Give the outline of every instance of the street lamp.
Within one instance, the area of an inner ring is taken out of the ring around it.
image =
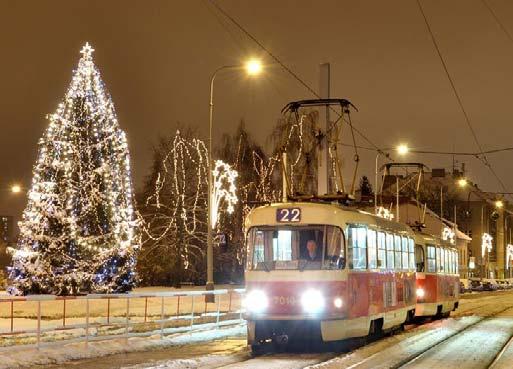
[[[213,104],[214,84],[215,78],[219,72],[226,70],[236,70],[245,69],[247,75],[252,76],[258,75],[262,70],[262,65],[260,61],[256,59],[250,59],[243,65],[225,65],[215,70],[210,79],[210,92],[209,115],[209,138],[208,161],[209,168],[208,175],[207,219],[207,275],[206,290],[214,290],[213,269],[213,253],[212,216],[212,195],[213,191],[212,164],[212,134],[213,112],[214,102]],[[215,297],[214,295],[206,295],[206,301],[213,302]]]
[[[503,201],[499,200],[498,200],[494,202],[496,203],[495,204],[496,208],[500,209],[503,208],[504,204]]]
[[[460,178],[457,182],[460,188],[464,188],[466,187],[468,183],[467,179],[463,178]]]
[[[11,193],[17,194],[21,192],[22,191],[22,187],[20,185],[16,184],[15,184],[11,186]]]
[[[400,144],[396,149],[399,155],[404,155],[408,153],[409,151],[409,147],[405,144]]]

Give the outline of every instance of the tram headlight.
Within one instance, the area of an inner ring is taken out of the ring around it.
[[[335,308],[340,309],[342,307],[343,303],[342,298],[338,297],[336,298],[335,298],[333,302],[335,307]]]
[[[323,310],[325,303],[324,298],[321,292],[313,289],[309,289],[302,294],[301,299],[301,303],[304,310],[309,313],[317,313]]]
[[[261,313],[265,311],[268,306],[268,300],[267,296],[264,291],[260,290],[252,290],[246,294],[244,302],[245,307],[247,311],[254,313]]]
[[[417,297],[420,298],[424,298],[425,294],[425,292],[423,288],[417,288],[416,293]]]

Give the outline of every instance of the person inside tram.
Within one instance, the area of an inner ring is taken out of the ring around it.
[[[318,249],[317,244],[315,240],[308,240],[307,243],[307,252],[306,259],[309,261],[320,261],[321,257],[320,253]]]

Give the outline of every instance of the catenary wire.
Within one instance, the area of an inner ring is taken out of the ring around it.
[[[437,42],[421,3],[421,0],[416,0],[421,14],[424,20],[425,24],[442,65],[458,103],[464,116],[467,125],[479,150],[480,155],[478,157],[483,163],[490,171],[499,183],[503,190],[506,191],[506,187],[504,183],[498,175],[492,166],[489,162],[480,143],[476,133],[472,125],[469,117],[454,83]]]

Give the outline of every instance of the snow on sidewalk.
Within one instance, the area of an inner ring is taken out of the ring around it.
[[[34,365],[45,365],[62,363],[67,361],[105,356],[120,353],[139,351],[144,351],[152,349],[203,342],[235,336],[242,336],[246,334],[246,326],[240,323],[239,325],[199,331],[195,331],[190,333],[178,334],[167,336],[161,339],[159,334],[144,338],[138,337],[114,339],[103,341],[89,342],[87,346],[84,342],[65,344],[61,346],[46,347],[39,350],[37,348],[15,349],[0,354],[0,369],[11,369],[28,367]]]

